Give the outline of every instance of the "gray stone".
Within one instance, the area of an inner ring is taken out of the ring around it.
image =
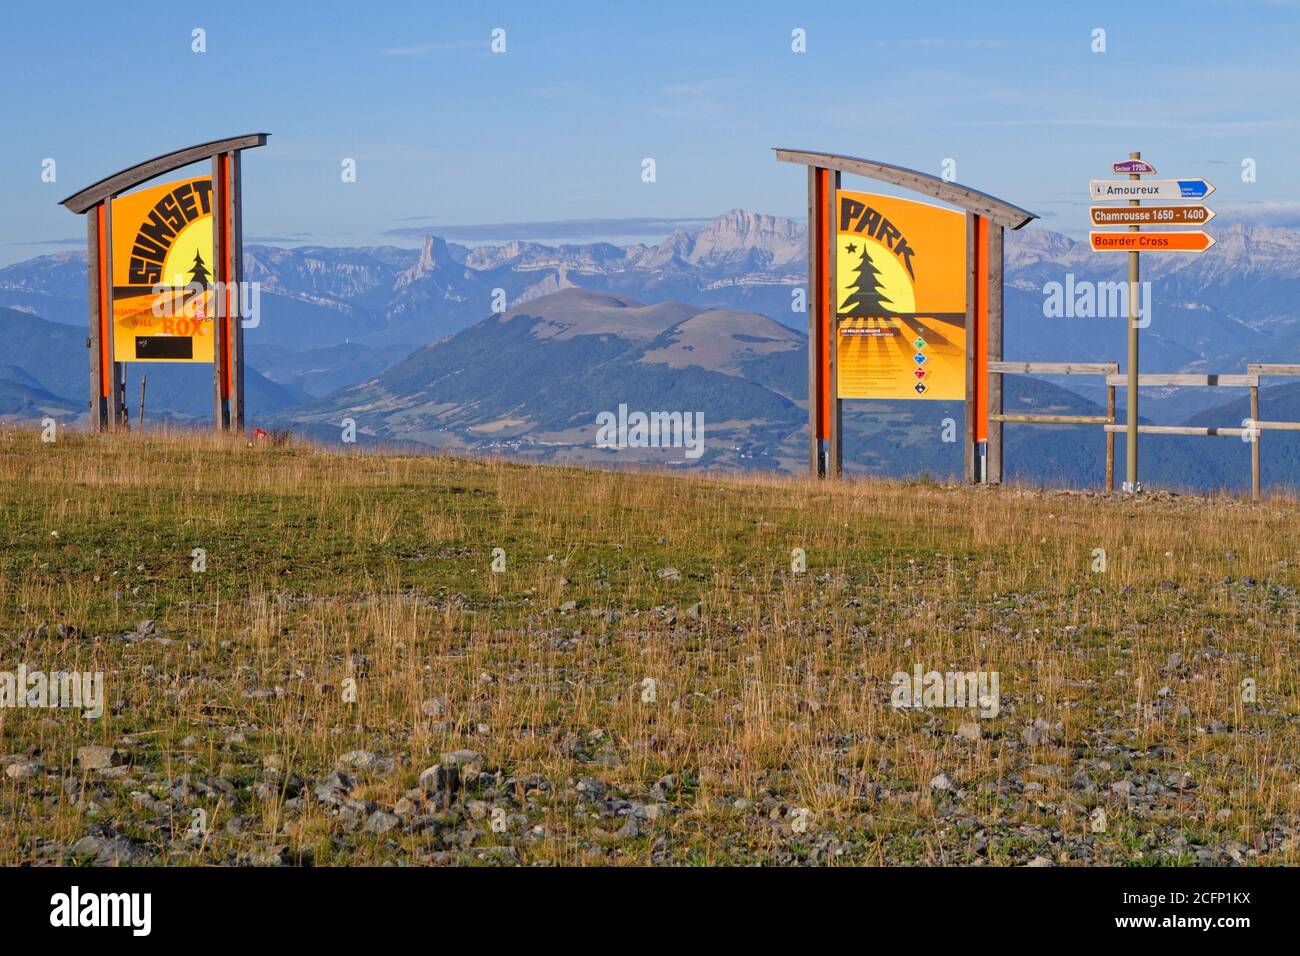
[[[86,835],[72,845],[70,851],[74,857],[91,858],[96,865],[105,866],[116,866],[149,862],[153,855],[146,849],[137,845],[109,828],[103,827],[99,832]]]
[[[930,789],[942,792],[949,792],[956,789],[955,781],[946,771],[941,773],[932,778],[929,784]]]
[[[1025,744],[1032,747],[1038,746],[1048,743],[1052,737],[1051,727],[1044,719],[1038,718],[1033,723],[1022,730],[1021,737]]]
[[[34,761],[23,760],[11,763],[5,768],[5,772],[8,777],[12,779],[19,780],[27,779],[39,773],[41,769],[41,764]]]
[[[376,810],[368,819],[365,825],[365,831],[379,834],[387,832],[395,827],[400,823],[400,819],[396,814],[382,810]]]
[[[476,751],[465,749],[440,754],[440,761],[443,765],[457,768],[462,779],[469,783],[473,783],[474,779],[482,770],[484,762],[484,755]]]
[[[372,770],[379,759],[374,753],[364,750],[354,750],[344,753],[339,757],[337,762],[339,766],[345,767],[355,770]]]
[[[85,746],[78,749],[77,754],[77,762],[83,769],[104,769],[122,764],[121,756],[114,748],[103,746]]]
[[[421,772],[419,779],[419,785],[425,792],[442,792],[455,789],[458,775],[456,766],[446,767],[437,763]]]
[[[342,804],[347,794],[354,790],[354,781],[341,771],[335,771],[314,787],[313,794],[317,800],[325,804],[336,805]]]

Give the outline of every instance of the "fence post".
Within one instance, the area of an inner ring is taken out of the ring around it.
[[[1115,436],[1114,432],[1106,431],[1106,462],[1105,489],[1107,493],[1114,492],[1114,466]],[[1116,387],[1112,385],[1107,385],[1107,415],[1111,424],[1115,424],[1116,400]]]
[[[1260,440],[1262,432],[1257,426],[1259,419],[1259,394],[1258,383],[1250,385],[1250,412],[1253,434],[1251,443],[1251,478],[1252,500],[1258,501],[1260,497]]]

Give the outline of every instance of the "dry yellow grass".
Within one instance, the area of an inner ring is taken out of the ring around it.
[[[786,478],[620,474],[430,457],[336,454],[305,447],[254,449],[208,436],[66,436],[53,445],[16,431],[0,432],[0,669],[103,671],[109,707],[99,721],[65,710],[0,709],[0,863],[84,857],[86,834],[155,862],[890,863],[1300,863],[1300,778],[1297,774],[1297,502],[1151,497],[1136,502],[1090,495],[878,481],[826,484]],[[922,670],[998,672],[1001,712],[986,720],[963,708],[893,709],[890,676]],[[447,799],[416,785],[421,770],[462,748],[483,754],[483,775]],[[341,810],[312,794],[346,753],[354,783]],[[115,746],[126,763],[105,773],[76,766],[78,747]],[[122,639],[145,619],[157,622],[157,635]],[[979,724],[979,742],[955,735],[960,724]],[[191,571],[193,549],[206,550],[207,571]],[[506,571],[492,573],[492,548],[505,550]],[[195,808],[206,812],[206,832],[190,833]],[[807,572],[791,570],[794,548],[806,551]]]

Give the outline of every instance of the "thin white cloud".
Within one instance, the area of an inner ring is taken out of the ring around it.
[[[406,46],[398,46],[382,48],[379,52],[381,56],[392,57],[415,57],[424,56],[438,52],[446,52],[456,50],[481,50],[485,52],[489,50],[489,38],[485,37],[481,40],[461,40],[425,43]]]
[[[1215,207],[1219,218],[1243,222],[1248,224],[1294,228],[1300,226],[1300,201],[1261,201],[1259,202],[1219,204]]]

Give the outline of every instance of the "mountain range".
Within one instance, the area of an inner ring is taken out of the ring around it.
[[[449,450],[566,460],[800,469],[806,454],[806,314],[792,310],[792,292],[805,282],[806,231],[797,221],[734,209],[694,231],[679,231],[655,245],[509,243],[471,248],[428,235],[419,249],[248,246],[245,277],[261,285],[260,323],[246,331],[249,422],[289,426],[320,437],[338,437],[341,419],[351,417],[364,440],[412,442]],[[1240,372],[1247,361],[1300,362],[1300,231],[1231,224],[1214,231],[1219,243],[1202,256],[1146,256],[1142,266],[1154,292],[1151,325],[1142,332],[1143,371]],[[12,419],[76,416],[85,406],[85,259],[80,253],[60,253],[0,268],[0,415]],[[1060,234],[1033,228],[1007,234],[1006,357],[1010,360],[1123,361],[1124,320],[1049,318],[1043,309],[1047,282],[1123,280],[1124,257],[1100,255]],[[959,404],[938,402],[846,403],[846,463],[849,469],[891,474],[960,472],[959,446],[940,440],[944,419],[962,420]],[[1008,474],[1038,481],[1095,484],[1101,473],[1100,429],[1007,427]],[[595,415],[621,405],[647,410],[704,410],[709,442],[698,462],[661,449],[596,449]],[[1228,439],[1152,437],[1142,468],[1153,480],[1193,487],[1241,486],[1247,454]],[[210,366],[129,365],[129,386],[148,374],[147,418],[185,422],[210,415]],[[1143,390],[1143,420],[1238,425],[1245,395],[1212,389]],[[1008,408],[1096,414],[1105,396],[1100,381],[1006,378]],[[1295,481],[1295,435],[1267,434],[1266,481]],[[1300,383],[1262,389],[1264,418],[1300,420]]]

